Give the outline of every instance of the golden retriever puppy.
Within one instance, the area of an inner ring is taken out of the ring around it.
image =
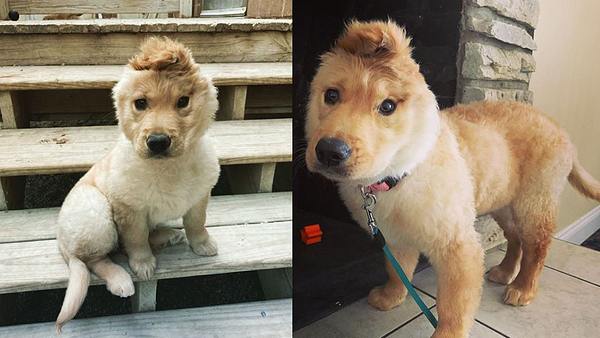
[[[426,254],[437,273],[437,307],[439,322],[433,337],[466,337],[471,327],[480,299],[484,271],[482,246],[473,225],[477,215],[491,214],[503,228],[508,242],[508,250],[502,263],[491,270],[488,277],[491,281],[508,284],[503,302],[513,305],[526,305],[535,297],[539,276],[555,224],[559,194],[568,180],[586,196],[600,200],[600,185],[577,163],[576,150],[563,130],[531,106],[512,102],[484,102],[459,106],[440,112],[435,99],[411,55],[410,40],[403,29],[391,22],[352,22],[331,50],[322,56],[320,67],[312,82],[305,130],[308,146],[306,154],[307,168],[337,182],[341,197],[357,222],[368,229],[360,186],[377,194],[378,202],[374,209],[375,217],[392,251],[411,279],[420,253]],[[388,263],[389,282],[371,291],[367,300],[375,309],[388,310],[399,305],[406,297],[407,291]]]
[[[141,52],[130,60],[121,79],[113,89],[113,97],[119,122],[120,135],[113,150],[90,169],[73,188],[64,202],[58,218],[58,241],[60,250],[70,269],[69,282],[62,308],[56,322],[59,331],[63,324],[74,317],[85,298],[90,278],[88,268],[105,281],[110,292],[121,297],[131,296],[134,292],[132,279],[124,269],[110,260],[108,254],[118,247],[118,239],[128,256],[130,269],[142,280],[148,280],[153,274],[157,263],[151,249],[182,242],[186,237],[193,251],[199,255],[217,255],[217,246],[204,227],[207,204],[211,190],[218,180],[220,170],[217,157],[210,139],[206,132],[213,119],[218,106],[216,89],[210,80],[202,75],[189,50],[179,43],[165,38],[150,38],[141,47]],[[183,216],[185,232],[157,225]]]

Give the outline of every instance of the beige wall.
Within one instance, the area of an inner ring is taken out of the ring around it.
[[[536,70],[532,77],[530,88],[534,93],[534,105],[543,110],[557,120],[569,133],[573,142],[577,146],[580,161],[591,174],[600,179],[600,23],[598,16],[600,12],[600,0],[579,0],[575,1],[553,0],[539,0],[541,8],[538,27],[535,32],[535,38],[538,48],[534,53],[537,65]],[[570,224],[598,205],[596,201],[586,199],[576,192],[572,187],[568,186],[562,196],[558,227],[561,229]]]

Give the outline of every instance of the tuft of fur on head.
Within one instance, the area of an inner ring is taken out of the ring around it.
[[[195,63],[190,50],[180,43],[165,37],[150,37],[143,42],[140,47],[140,53],[136,55],[129,60],[129,66],[135,70],[173,71],[178,72],[189,72],[193,70]]]
[[[351,21],[332,49],[321,56],[321,64],[311,84],[305,133],[307,141],[306,163],[309,170],[318,172],[334,180],[376,180],[383,176],[412,170],[423,158],[433,146],[439,130],[439,114],[434,94],[430,91],[417,63],[413,60],[410,39],[403,28],[391,21],[375,21],[365,22]],[[317,160],[315,148],[320,139],[331,137],[343,140],[353,150],[343,166],[328,167]],[[392,100],[397,106],[393,114],[386,116],[379,114],[378,108],[384,100]],[[339,91],[339,101],[334,104],[324,102],[324,95],[329,88]]]
[[[386,22],[382,21],[361,22],[353,20],[346,25],[346,29],[344,33],[336,42],[336,47],[349,53],[358,56],[366,58],[375,57],[390,57],[404,56],[410,59],[412,50],[410,46],[411,38],[407,36],[405,29],[400,27],[391,20]]]
[[[145,142],[151,134],[164,134],[170,137],[171,145],[165,157],[175,157],[182,154],[203,136],[214,118],[218,108],[217,91],[210,79],[201,74],[199,65],[195,62],[189,49],[179,42],[163,37],[150,37],[141,44],[139,53],[131,58],[122,77],[113,89],[113,99],[121,131],[132,143],[136,152],[144,159],[152,156]],[[135,105],[135,100],[145,99],[148,107],[140,111]],[[184,107],[178,107],[178,100],[183,97],[189,97],[189,104]]]

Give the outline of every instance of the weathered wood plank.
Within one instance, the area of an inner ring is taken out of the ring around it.
[[[112,148],[117,138],[118,130],[116,126],[94,126],[92,127],[45,128],[12,130],[6,129],[0,131],[0,176],[10,176],[78,172],[86,171]],[[272,119],[274,120],[216,121],[208,131],[213,138],[219,160],[222,165],[239,164],[283,162],[291,161],[292,143],[291,119]]]
[[[230,225],[237,225],[278,222],[291,220],[292,214],[292,192],[279,192],[277,193],[249,194],[218,196],[213,196],[208,204],[206,227]],[[0,211],[0,243],[22,242],[27,241],[56,239],[56,224],[59,208],[49,208],[47,209],[33,209],[6,211]],[[167,224],[174,227],[182,228],[181,218]]]
[[[256,32],[225,32],[217,34],[211,33],[186,32],[168,33],[111,33],[89,34],[58,34],[50,36],[43,34],[0,34],[0,44],[2,48],[2,58],[0,58],[0,66],[24,65],[28,66],[37,65],[105,65],[126,64],[130,57],[138,52],[138,46],[148,37],[158,34],[168,36],[181,42],[191,50],[197,62],[206,63],[225,62],[229,63],[242,62],[290,62],[292,49],[292,33],[277,31],[258,31]]]
[[[100,19],[76,20],[55,20],[51,21],[41,20],[33,20],[10,22],[0,22],[0,34],[43,34],[94,33],[162,33],[189,32],[208,33],[241,32],[275,31],[288,32],[292,30],[292,19],[261,19],[239,18],[194,18],[188,19],[170,18],[152,20],[140,19],[118,19],[104,20]]]
[[[74,320],[64,327],[61,337],[68,338],[89,337],[108,338],[124,336],[149,337],[193,337],[197,336],[210,337],[292,337],[292,299],[287,299],[266,301],[218,306],[131,314],[125,315]],[[0,327],[0,336],[7,337],[20,337],[45,338],[52,334],[54,329],[54,322],[6,327]]]
[[[162,13],[175,12],[179,11],[179,0],[163,0],[159,1],[137,0],[103,0],[99,1],[85,0],[51,0],[9,0],[9,8],[17,11],[23,14],[47,14],[94,13]]]
[[[214,227],[209,230],[219,246],[219,254],[211,257],[202,257],[195,255],[186,244],[165,248],[157,256],[158,266],[152,279],[162,279],[245,271],[291,267],[292,263],[291,222],[268,223],[257,225],[239,225]],[[0,293],[7,293],[67,287],[68,269],[58,250],[56,240],[37,241],[0,244]],[[117,254],[112,258],[130,272],[125,256]],[[92,284],[103,284],[97,277],[92,276]],[[134,281],[139,280],[134,276]]]
[[[102,65],[98,66],[32,66],[0,67],[0,90],[70,89],[107,89],[112,88],[122,75],[123,66],[115,65]],[[292,63],[277,63],[242,63],[202,64],[200,68],[202,73],[212,78],[215,85],[221,86],[242,85],[292,84]]]

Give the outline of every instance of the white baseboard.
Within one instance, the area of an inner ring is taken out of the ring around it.
[[[570,242],[574,244],[579,245],[598,230],[600,229],[600,206],[597,206],[589,212],[579,219],[559,232],[555,236],[556,238]]]

